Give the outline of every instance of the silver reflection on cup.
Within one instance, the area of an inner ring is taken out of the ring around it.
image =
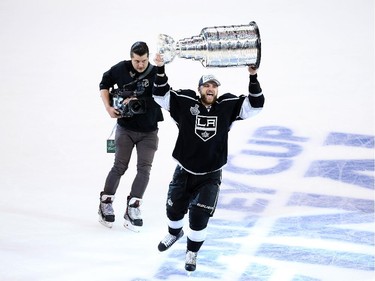
[[[203,28],[199,35],[188,38],[181,39],[176,42],[172,37],[164,34],[159,34],[158,47],[158,51],[163,57],[165,63],[171,62],[176,56],[182,58],[200,61],[204,67],[232,67],[248,65],[254,65],[259,68],[261,56],[261,43],[259,30],[256,23],[253,21],[246,25],[238,25],[209,27]]]

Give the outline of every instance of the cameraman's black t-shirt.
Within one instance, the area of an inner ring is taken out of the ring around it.
[[[156,68],[149,64],[148,68],[144,71],[146,71],[151,67],[153,68],[148,75],[136,83],[126,87],[126,90],[132,91],[136,91],[139,93],[143,93],[138,97],[145,100],[146,108],[146,113],[142,114],[136,114],[130,117],[119,118],[117,122],[121,127],[138,132],[150,132],[156,130],[158,127],[158,122],[164,120],[160,106],[156,104],[152,97],[152,89],[156,73]],[[138,73],[133,67],[130,60],[126,60],[118,63],[105,72],[99,85],[100,90],[105,89],[109,90],[113,89],[116,84],[118,88],[123,88],[123,86],[128,84],[137,79],[143,73]]]

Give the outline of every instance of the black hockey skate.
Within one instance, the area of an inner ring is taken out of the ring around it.
[[[184,234],[183,230],[181,228],[181,230],[176,236],[171,234],[170,233],[165,236],[163,240],[161,240],[158,246],[159,251],[164,251],[170,248],[175,242],[181,238]]]
[[[185,265],[185,270],[190,271],[194,271],[196,270],[196,266],[197,252],[188,251],[186,252]]]

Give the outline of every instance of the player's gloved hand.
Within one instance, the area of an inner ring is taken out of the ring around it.
[[[156,53],[154,59],[155,65],[159,67],[162,67],[164,65],[164,61],[162,55],[158,53]]]
[[[251,75],[255,75],[257,73],[257,69],[255,65],[253,64],[248,66],[248,70],[250,74]]]

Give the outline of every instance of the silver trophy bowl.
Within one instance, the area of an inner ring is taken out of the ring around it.
[[[200,61],[204,67],[232,67],[248,65],[252,65],[259,67],[261,56],[261,43],[259,30],[256,23],[253,21],[246,25],[238,25],[211,27],[203,28],[199,35],[188,38],[181,39],[176,42],[172,37],[164,34],[160,34],[158,39],[157,46],[158,51],[162,56],[165,63],[171,63],[176,56],[182,58]]]

